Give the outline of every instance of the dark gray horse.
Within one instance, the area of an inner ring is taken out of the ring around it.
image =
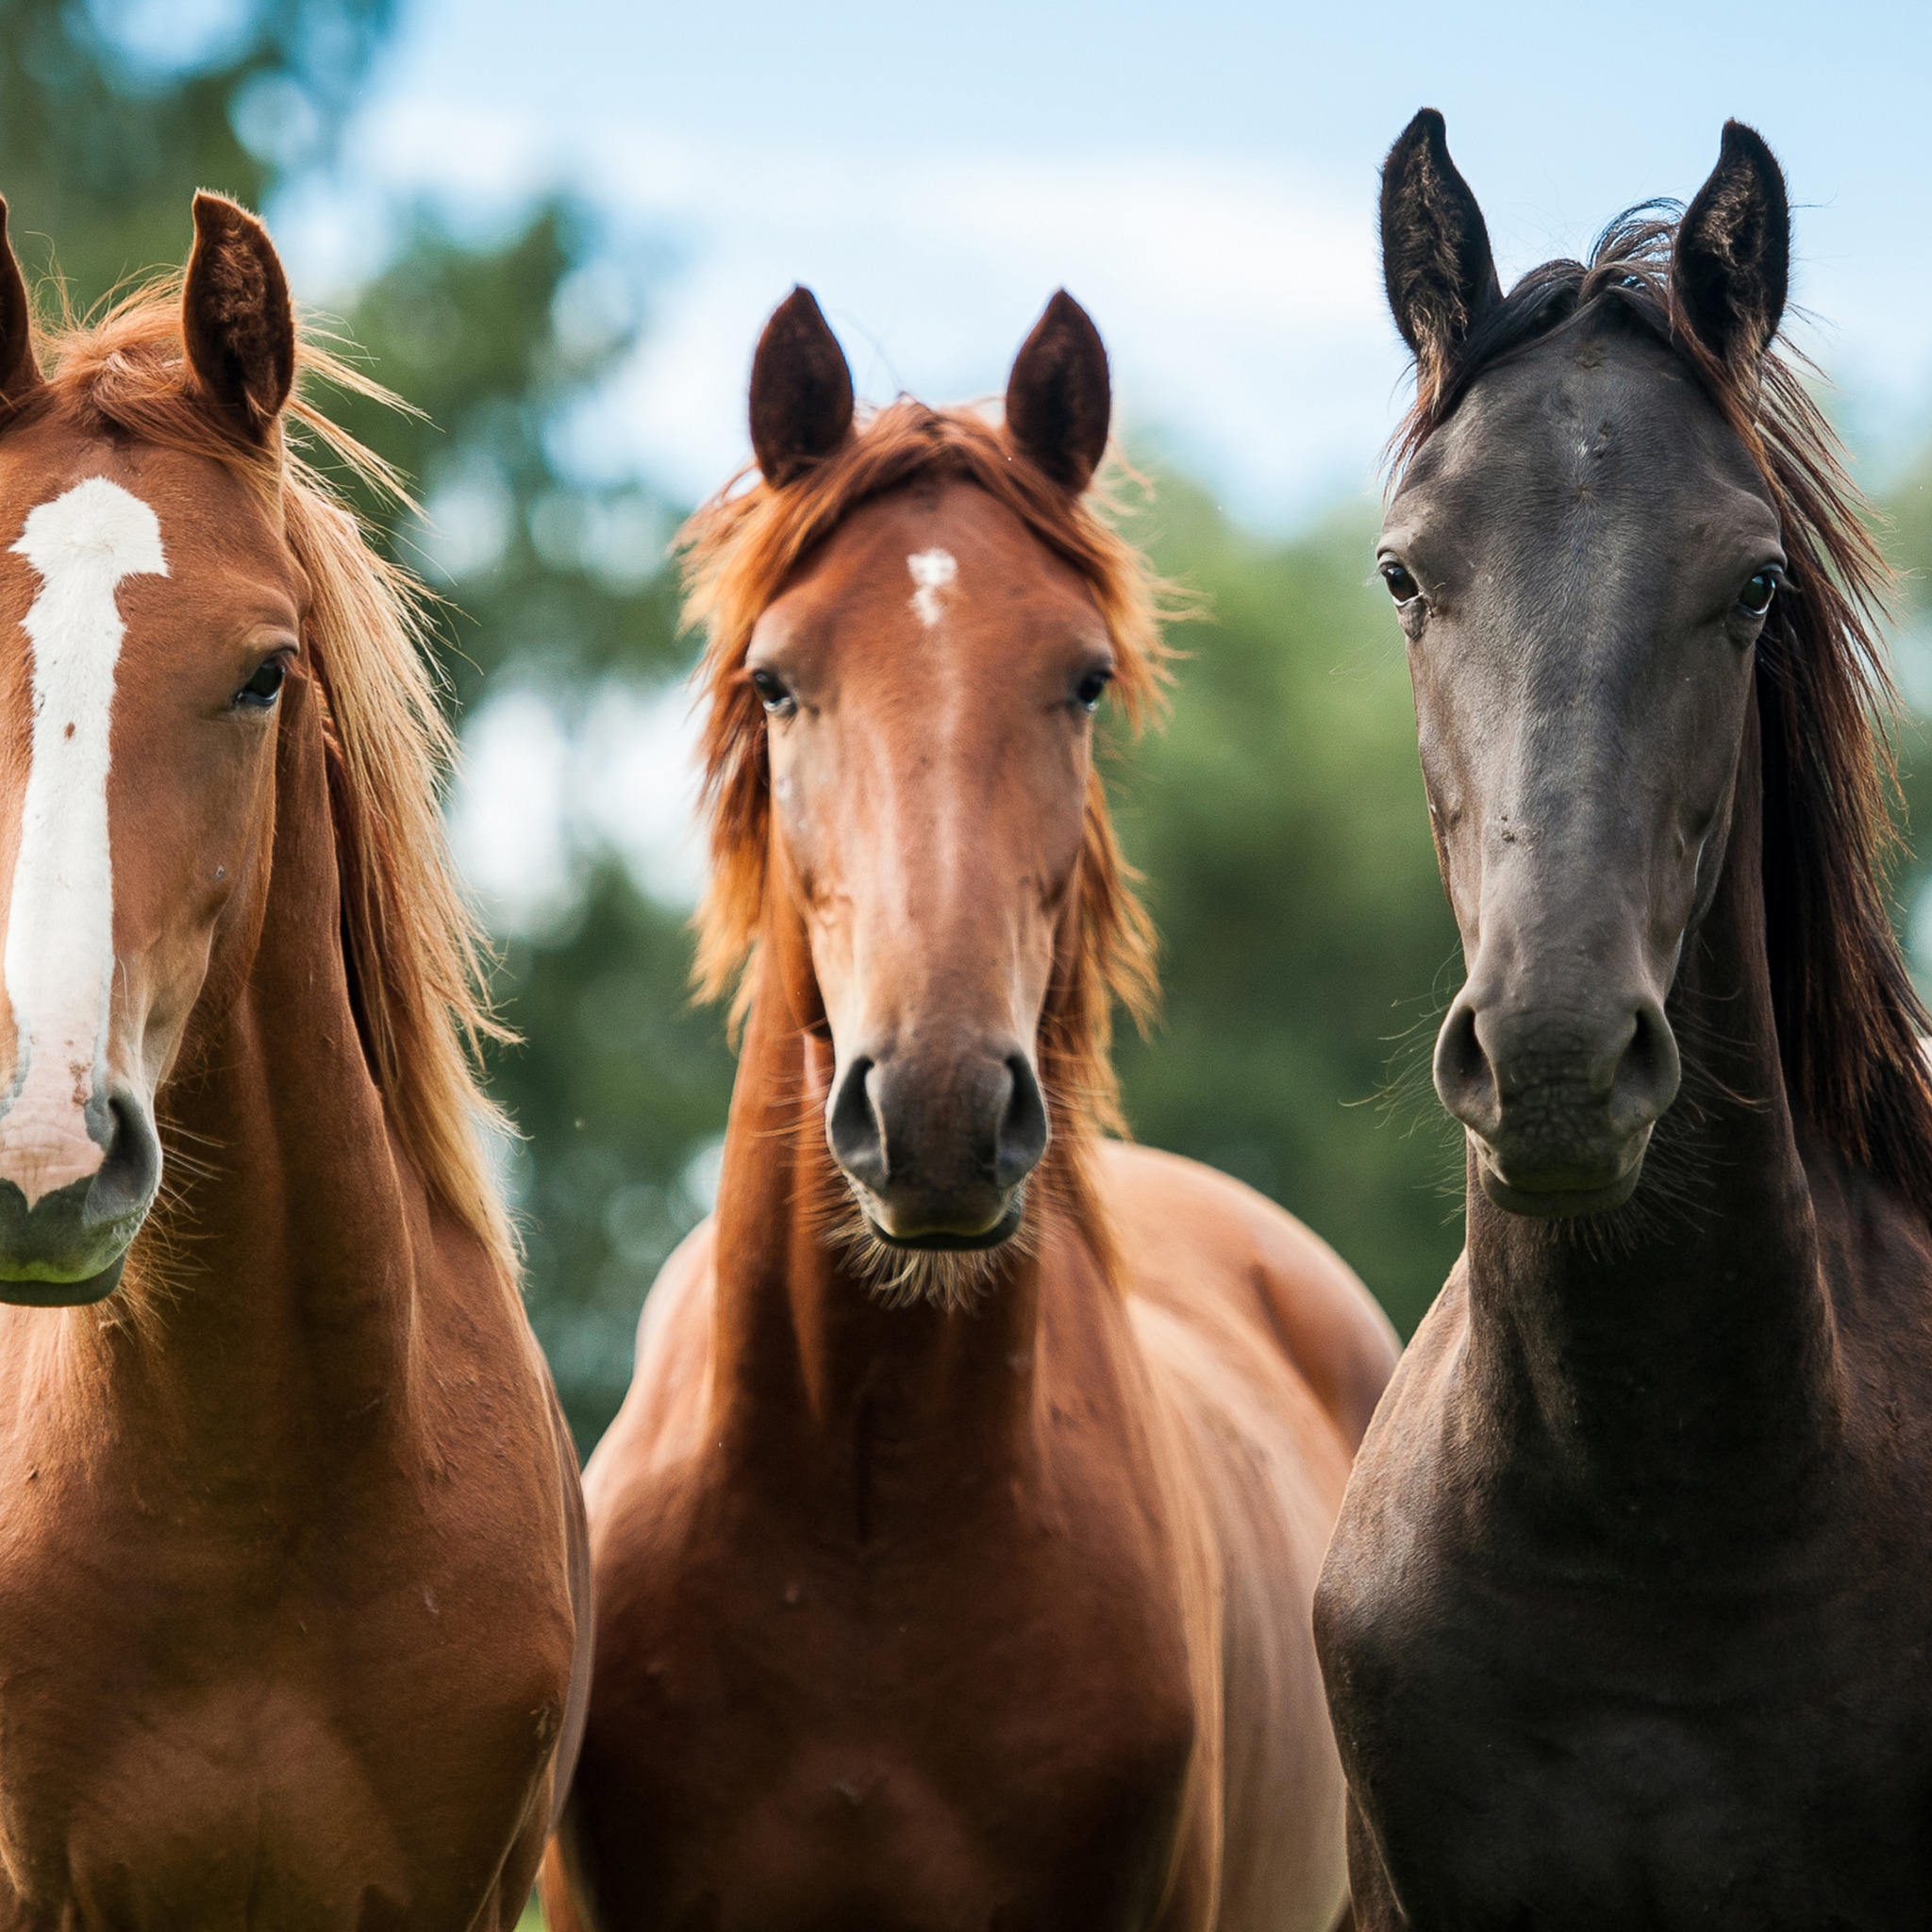
[[[1786,297],[1790,215],[1778,164],[1751,129],[1728,124],[1717,169],[1676,225],[1641,209],[1608,230],[1589,264],[1551,262],[1502,294],[1480,212],[1426,111],[1391,152],[1381,205],[1388,290],[1420,375],[1379,554],[1410,653],[1432,825],[1469,968],[1436,1050],[1438,1092],[1468,1132],[1468,1248],[1404,1361],[1360,1454],[1317,1603],[1318,1640],[1352,1793],[1351,1872],[1365,1928],[1897,1927],[1932,1924],[1932,1092],[1918,1041],[1924,1023],[1887,920],[1881,868],[1887,831],[1869,704],[1886,693],[1871,623],[1885,580],[1824,422],[1773,342]]]

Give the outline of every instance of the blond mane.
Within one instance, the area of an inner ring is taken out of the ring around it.
[[[687,573],[686,622],[704,627],[708,643],[694,679],[706,703],[703,800],[709,828],[710,879],[695,922],[699,941],[693,978],[703,997],[717,998],[736,987],[741,1014],[765,907],[770,800],[765,713],[743,668],[754,625],[806,560],[861,503],[917,479],[943,474],[970,480],[1015,513],[1041,542],[1082,574],[1108,627],[1116,661],[1111,690],[1130,724],[1138,726],[1160,704],[1169,670],[1160,622],[1182,608],[1179,598],[1113,525],[1116,497],[1106,486],[1074,499],[1015,449],[1001,427],[974,408],[933,409],[907,398],[874,413],[839,450],[781,488],[741,475],[692,517],[678,537]],[[1125,1133],[1110,1051],[1114,1002],[1144,1025],[1158,999],[1155,935],[1116,841],[1098,769],[1090,777],[1079,874],[1079,940],[1070,970],[1049,989],[1040,1033],[1041,1074],[1054,1121],[1053,1168],[1078,1206],[1092,1207],[1082,1156],[1100,1133]]]
[[[516,1242],[483,1139],[503,1118],[479,1085],[475,1061],[482,1040],[508,1038],[484,995],[484,943],[447,848],[440,798],[457,747],[429,671],[426,591],[408,572],[376,553],[359,521],[311,461],[281,438],[255,452],[225,436],[193,393],[181,334],[181,276],[177,272],[135,289],[99,317],[37,332],[36,350],[49,379],[43,396],[150,443],[217,460],[247,480],[279,509],[289,544],[308,578],[312,598],[304,641],[324,702],[328,785],[340,875],[345,964],[374,1079],[425,1187],[472,1231],[508,1277],[516,1274]],[[393,469],[334,425],[299,391],[284,411],[354,477],[402,507],[408,502]],[[311,338],[298,346],[297,376],[394,405],[388,392]]]

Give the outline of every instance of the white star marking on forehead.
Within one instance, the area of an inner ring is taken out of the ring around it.
[[[908,556],[908,570],[917,588],[911,600],[912,608],[924,625],[929,628],[938,623],[943,608],[940,592],[955,581],[958,572],[957,559],[944,548],[934,548]]]

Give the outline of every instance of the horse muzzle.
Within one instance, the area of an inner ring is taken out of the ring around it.
[[[1675,1042],[1659,1003],[1644,996],[1594,1012],[1573,1008],[1557,1016],[1485,1006],[1466,990],[1454,1005],[1439,1038],[1433,1069],[1439,1096],[1471,1136],[1482,1191],[1494,1205],[1518,1215],[1553,1219],[1609,1211],[1627,1202],[1639,1181],[1654,1128],[1675,1097],[1681,1075]]]
[[[69,1133],[53,1141],[10,1115],[0,1117],[0,1302],[29,1306],[74,1306],[100,1301],[118,1287],[126,1253],[152,1206],[162,1172],[160,1150],[150,1109],[139,1096],[125,1089],[86,1112],[89,1147]]]
[[[1006,1052],[979,1051],[935,1064],[895,1054],[856,1056],[837,1078],[826,1116],[827,1143],[878,1238],[890,1245],[918,1250],[973,1250],[997,1246],[1016,1234],[1024,1219],[1025,1181],[1044,1154],[1050,1134],[1045,1103],[1027,1056],[1015,1047]]]

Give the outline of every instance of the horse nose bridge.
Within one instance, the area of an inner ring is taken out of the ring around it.
[[[1469,974],[1439,1035],[1434,1072],[1439,1093],[1449,1111],[1487,1141],[1500,1144],[1531,1130],[1542,1141],[1578,1141],[1603,1135],[1626,1138],[1658,1118],[1674,1098],[1680,1072],[1676,1045],[1664,1009],[1669,962],[1652,956],[1643,868],[1601,863],[1603,846],[1613,839],[1635,854],[1639,840],[1626,816],[1606,828],[1581,812],[1549,840],[1497,841],[1502,852],[1484,876],[1480,927]]]
[[[1023,923],[999,898],[990,878],[946,889],[926,886],[860,916],[852,949],[851,1000],[845,1020],[861,1050],[881,1062],[900,1052],[947,1054],[958,1042],[1033,1028],[1039,1015],[1020,1010],[1023,972]]]
[[[108,946],[96,965],[92,954],[55,941],[44,947],[33,922],[9,918],[0,940],[5,963],[0,974],[0,1181],[10,1185],[31,1213],[43,1197],[93,1186],[92,1210],[127,1177],[120,1171],[130,1147],[155,1141],[150,1081],[141,1052],[142,1026],[152,1000],[140,957],[130,961]],[[158,1167],[158,1155],[137,1165]]]
[[[0,1052],[10,1063],[0,1095],[0,1178],[18,1188],[30,1206],[42,1196],[96,1175],[107,1157],[113,1133],[109,1039],[116,979],[110,964],[99,967],[30,922],[8,921],[4,951],[7,1010],[0,1033]]]
[[[1491,808],[1482,830],[1482,864],[1470,979],[1479,985],[1490,982],[1487,998],[1502,997],[1524,973],[1561,985],[1572,974],[1649,973],[1641,957],[1650,921],[1655,841],[1607,775],[1590,779],[1591,797],[1574,797],[1569,786],[1537,787]]]

